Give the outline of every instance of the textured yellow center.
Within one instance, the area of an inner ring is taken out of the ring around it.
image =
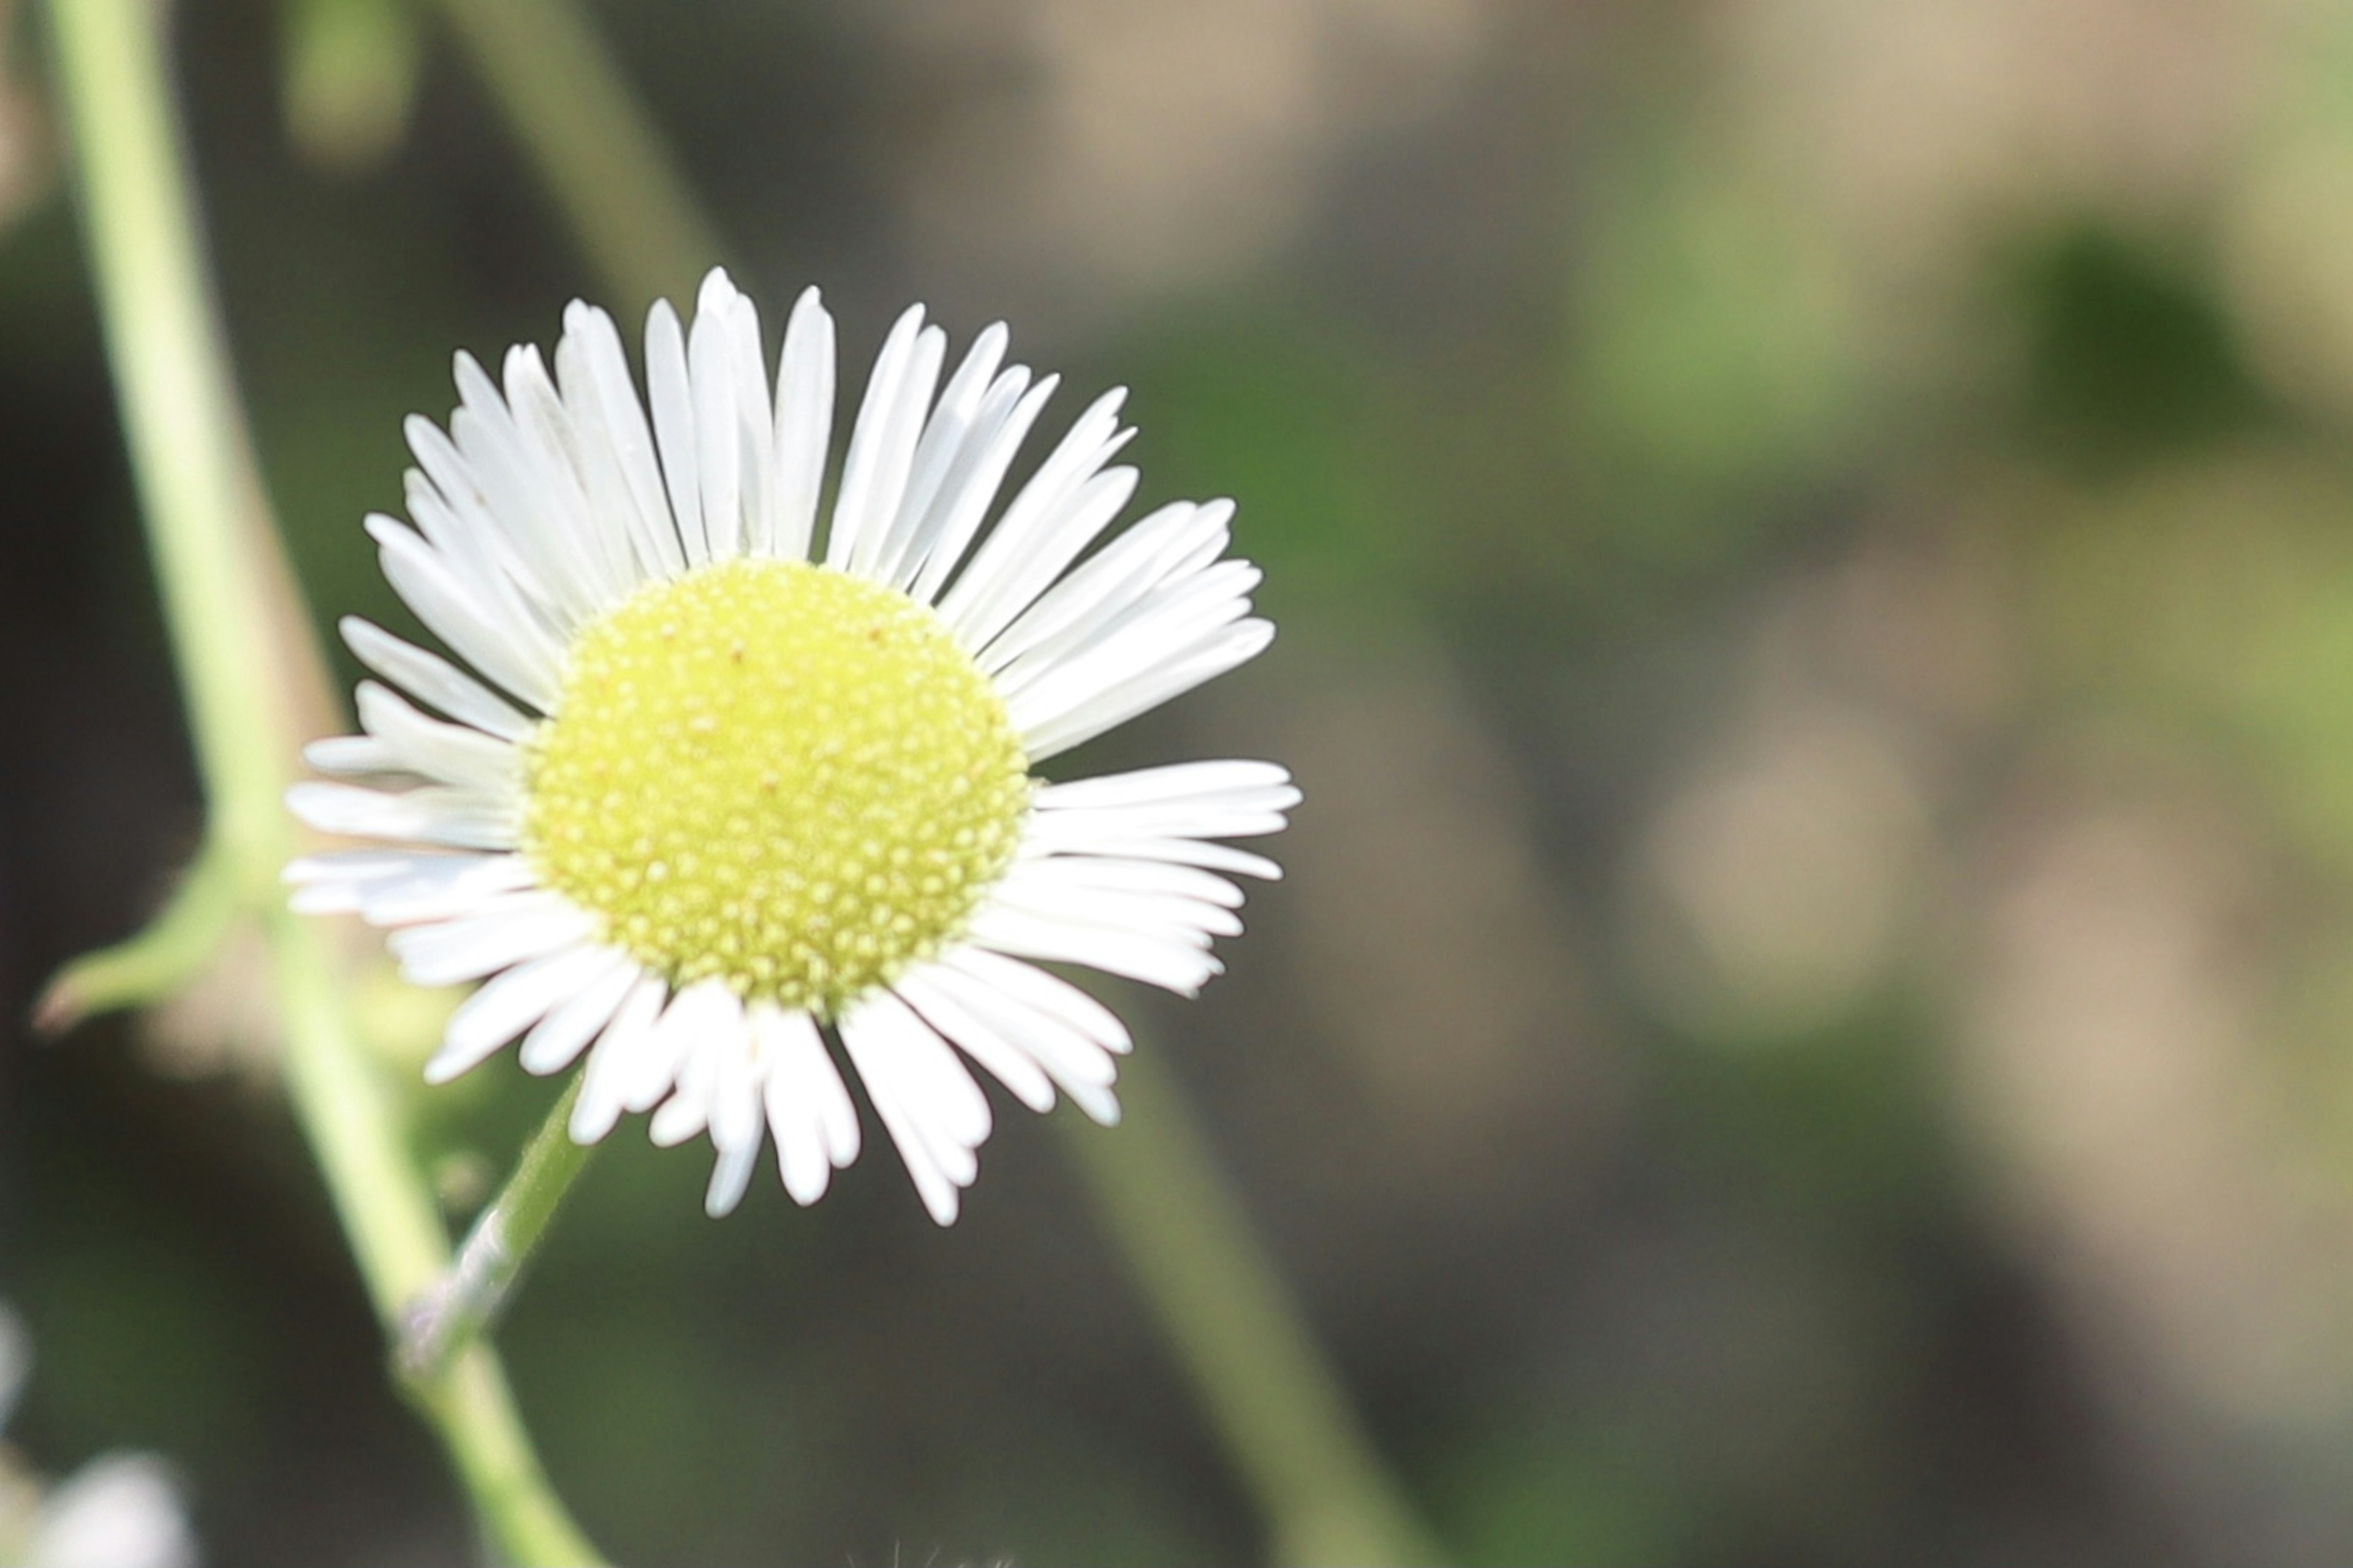
[[[734,559],[641,590],[581,630],[569,654],[557,710],[529,743],[523,847],[543,881],[602,919],[605,937],[677,986],[716,975],[744,999],[768,999],[828,1016],[956,936],[1012,857],[1028,797],[1026,760],[999,697],[932,611],[885,587],[799,562]]]

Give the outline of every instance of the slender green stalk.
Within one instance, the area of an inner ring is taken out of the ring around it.
[[[1146,1043],[1122,1068],[1123,1123],[1109,1133],[1071,1117],[1058,1118],[1104,1222],[1106,1235],[1124,1258],[1270,1525],[1271,1560],[1292,1565],[1419,1565],[1443,1561],[1362,1432],[1339,1380],[1310,1332],[1161,1055]]]
[[[175,902],[148,948],[130,947],[149,977],[183,963],[213,921],[212,900],[263,923],[286,1031],[286,1085],[379,1316],[388,1324],[442,1272],[448,1250],[428,1188],[406,1149],[394,1100],[356,1041],[336,958],[321,930],[286,911],[275,878],[292,838],[279,798],[290,773],[304,681],[280,654],[298,604],[275,550],[195,236],[195,219],[162,51],[164,9],[153,0],[51,0],[49,16],[105,339],[209,812],[206,855],[194,870],[195,903]],[[546,1484],[491,1351],[478,1343],[416,1394],[501,1552],[517,1563],[576,1564],[599,1561]]]
[[[379,1318],[395,1330],[445,1274],[450,1255],[435,1204],[400,1135],[401,1120],[381,1076],[353,1034],[322,934],[314,924],[280,909],[268,916],[288,1037],[286,1067],[290,1093],[301,1117]],[[414,1403],[438,1432],[482,1521],[508,1562],[559,1568],[603,1562],[560,1502],[531,1447],[499,1362],[479,1340],[447,1358],[432,1374],[401,1379]]]
[[[482,1334],[500,1313],[558,1206],[594,1149],[573,1142],[568,1131],[569,1117],[581,1089],[577,1074],[537,1131],[501,1194],[477,1218],[453,1264],[409,1310],[403,1322],[395,1363],[410,1380],[429,1382]]]
[[[640,311],[658,298],[690,293],[703,272],[724,258],[714,230],[691,199],[670,151],[592,26],[572,0],[442,0],[442,7],[521,143],[593,265],[623,297],[622,306]]]

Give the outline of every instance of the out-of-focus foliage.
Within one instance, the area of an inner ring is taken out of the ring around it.
[[[1452,1549],[1473,1563],[2336,1564],[2353,1555],[2353,13],[2335,3],[1772,0],[1547,6],[1472,0],[704,5],[602,0],[591,8],[730,237],[772,328],[804,281],[826,286],[856,359],[910,296],[965,335],[997,316],[1080,396],[1128,382],[1147,497],[1230,493],[1284,637],[1268,659],[1111,746],[1291,760],[1309,798],[1230,973],[1195,1007],[1142,1006],[1187,1077],[1384,1447]],[[937,1235],[881,1160],[807,1214],[765,1185],[724,1225],[699,1217],[702,1169],[623,1139],[591,1169],[502,1337],[559,1483],[622,1561],[1243,1561],[1256,1526],[1043,1130],[1007,1116],[965,1220]],[[206,1075],[121,1028],[0,1055],[0,1283],[37,1332],[44,1369],[11,1430],[58,1468],[121,1443],[174,1455],[213,1560],[246,1563],[458,1560],[465,1526],[423,1437],[381,1387],[374,1331],[267,1081]],[[448,407],[448,352],[548,340],[589,273],[433,16],[371,0],[183,5],[180,57],[227,307],[277,506],[319,608],[399,620],[356,524],[398,500],[400,416]],[[17,1009],[53,962],[132,925],[185,848],[196,820],[69,223],[21,44],[0,84],[0,423],[10,478],[0,551],[0,1005]],[[462,1213],[550,1093],[499,1064],[418,1102],[417,1131]],[[414,83],[353,29],[417,26]]]

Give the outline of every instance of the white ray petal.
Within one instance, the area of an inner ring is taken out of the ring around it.
[[[524,740],[533,727],[531,720],[470,677],[438,656],[414,646],[357,616],[344,616],[337,623],[344,642],[364,664],[390,682],[456,721],[511,742]]]
[[[987,1137],[991,1120],[987,1100],[964,1067],[936,1033],[892,994],[883,990],[870,996],[839,1021],[842,1040],[937,1223],[951,1224],[956,1209],[955,1189],[970,1184],[978,1170],[973,1151]]]
[[[490,613],[451,572],[448,563],[420,536],[385,517],[370,517],[366,527],[379,545],[379,560],[388,582],[425,625],[476,668],[543,712],[552,710],[563,658],[553,639],[525,615],[500,616]]]
[[[902,582],[902,565],[934,510],[934,504],[974,435],[1008,341],[1008,331],[1000,322],[984,330],[942,392],[926,422],[913,453],[905,490],[889,530],[871,557],[868,569],[876,579],[897,584]]]
[[[1051,1110],[1055,1096],[1052,1082],[1036,1061],[961,1005],[952,991],[921,969],[901,976],[892,988],[944,1038],[988,1071],[1029,1109],[1041,1113]]]
[[[1123,723],[1243,663],[1263,651],[1275,636],[1272,624],[1261,619],[1248,619],[1223,629],[1210,640],[1160,668],[1139,676],[1022,733],[1023,742],[1032,762],[1041,762]]]
[[[850,437],[840,492],[837,500],[826,547],[826,565],[867,576],[903,498],[916,445],[944,354],[944,333],[923,325],[923,309],[917,305],[902,313],[878,358]]]
[[[800,295],[789,319],[778,363],[774,444],[776,499],[770,551],[782,559],[808,559],[817,508],[824,480],[835,398],[835,353],[833,323],[813,287]]]
[[[734,364],[738,311],[752,309],[716,267],[704,277],[689,340],[688,355],[704,526],[712,559],[728,559],[743,553],[746,504],[757,508],[759,497],[745,492],[747,432],[755,428],[765,443],[771,416],[764,386],[758,394],[760,406],[755,410],[740,405],[741,382]]]
[[[1223,966],[1205,951],[1182,942],[1051,919],[1000,904],[990,904],[976,914],[968,931],[972,942],[1015,956],[1081,963],[1191,996]]]
[[[470,727],[428,718],[387,688],[372,681],[361,681],[356,691],[356,708],[364,729],[390,751],[403,770],[448,784],[492,795],[519,788],[522,757],[515,745]]]
[[[427,781],[406,764],[402,757],[382,740],[370,735],[328,737],[304,743],[301,754],[305,764],[316,772],[349,776],[396,774],[418,784]]]
[[[1175,560],[1189,544],[1213,536],[1222,544],[1223,522],[1206,507],[1181,501],[1155,510],[1135,522],[1043,593],[980,652],[977,662],[992,675],[1034,649],[1048,650],[1081,642],[1131,612],[1174,575]]]
[[[284,798],[288,808],[301,820],[322,832],[347,837],[380,838],[470,849],[511,849],[517,841],[513,802],[440,785],[427,785],[395,795],[346,784],[307,781],[290,786]]]
[[[751,1008],[750,1020],[765,1073],[765,1103],[770,1129],[776,1142],[780,1179],[794,1200],[806,1207],[824,1194],[833,1170],[853,1163],[860,1147],[855,1109],[815,1024],[807,1014],[761,1004]]]
[[[636,963],[616,949],[596,949],[604,954],[604,967],[592,978],[582,981],[574,994],[534,1025],[525,1037],[518,1053],[518,1063],[532,1075],[545,1076],[570,1065],[588,1043],[610,1024],[631,990],[644,976]]]
[[[565,311],[566,335],[557,355],[558,380],[582,424],[584,445],[603,447],[617,482],[614,501],[620,506],[642,578],[673,578],[684,570],[685,561],[658,462],[654,442],[616,325],[604,310],[576,300]]]
[[[649,1044],[638,1053],[622,1083],[623,1107],[633,1113],[649,1110],[671,1090],[691,1054],[715,1037],[743,1039],[742,1004],[723,982],[710,978],[689,986],[673,996]]]
[[[683,336],[676,313],[667,300],[657,300],[649,311],[645,338],[648,386],[655,437],[671,510],[688,567],[704,564],[712,558],[702,507],[702,487],[692,390]]]
[[[508,970],[491,978],[458,1007],[448,1021],[442,1045],[423,1070],[428,1084],[442,1084],[472,1068],[515,1037],[544,1019],[586,984],[596,982],[610,965],[608,951],[586,945],[561,949]]]
[[[479,979],[501,969],[589,939],[594,931],[594,919],[558,895],[542,890],[506,894],[487,903],[477,912],[463,918],[397,930],[386,940],[406,977],[417,985],[435,986]]]
[[[1118,427],[1117,412],[1126,394],[1123,387],[1107,393],[1087,410],[1019,492],[958,580],[939,601],[939,611],[967,648],[977,650],[1027,604],[1014,601],[1013,587],[1043,543],[1052,538],[1082,491],[1134,433]]]
[[[919,604],[935,604],[953,572],[962,563],[1024,438],[1060,383],[1058,375],[1049,375],[1024,393],[1013,383],[1014,402],[976,451],[968,468],[956,477],[948,510],[925,528],[920,563],[908,592]]]
[[[1132,1048],[1131,1035],[1115,1014],[1082,989],[1021,960],[968,946],[955,949],[940,962],[977,984],[999,991],[1038,1012],[1060,1020],[1086,1038],[1114,1053],[1124,1054]]]
[[[1013,994],[973,980],[969,975],[945,964],[935,964],[923,973],[917,993],[919,1005],[940,1031],[995,1071],[994,1058],[975,1048],[979,1044],[1035,1066],[1095,1121],[1108,1125],[1118,1119],[1117,1100],[1111,1089],[1117,1070],[1108,1049],[1063,1021],[1029,1006]],[[1050,1091],[1043,1103],[1025,1096],[1025,1102],[1042,1111],[1050,1104]]]
[[[1034,797],[1039,809],[1071,807],[1097,808],[1192,800],[1232,792],[1281,789],[1290,784],[1292,775],[1279,764],[1253,760],[1225,759],[1166,764],[1045,785]]]
[[[646,974],[637,980],[592,1047],[582,1087],[567,1127],[575,1143],[596,1143],[611,1131],[623,1110],[623,1089],[638,1058],[649,1042],[669,988],[659,976]]]

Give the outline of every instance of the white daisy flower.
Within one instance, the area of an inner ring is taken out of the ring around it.
[[[354,617],[341,629],[376,681],[357,689],[362,733],[311,744],[313,767],[366,782],[297,784],[289,805],[311,826],[390,847],[314,856],[288,868],[300,910],[355,912],[383,927],[407,978],[426,985],[486,981],[456,1012],[425,1077],[446,1082],[518,1038],[524,1068],[551,1074],[587,1056],[570,1133],[589,1143],[637,1111],[663,1145],[707,1132],[718,1153],[706,1208],[733,1209],[770,1133],[786,1190],[808,1205],[860,1152],[860,1127],[828,1037],[855,1070],[935,1221],[951,1223],[992,1120],[965,1058],[1041,1112],[1063,1091],[1099,1122],[1115,1121],[1114,1060],[1130,1037],[1110,1011],[1034,961],[1083,964],[1191,995],[1219,968],[1210,940],[1239,931],[1237,875],[1276,877],[1271,861],[1216,841],[1280,831],[1299,794],[1272,763],[1219,760],[1043,784],[1033,766],[1248,660],[1273,631],[1248,612],[1258,569],[1224,556],[1232,504],[1176,502],[1098,544],[1135,489],[1115,391],[1091,406],[1001,511],[998,489],[1057,380],[1004,364],[1006,330],[986,330],[941,388],[947,339],[912,308],[888,334],[858,412],[827,527],[818,527],[835,400],[834,327],[812,289],[791,312],[771,398],[754,306],[713,270],[688,331],[665,302],[651,310],[644,342],[650,421],[609,316],[575,301],[549,369],[534,347],[510,349],[501,386],[462,353],[449,431],[410,418],[409,523],[370,517],[387,579],[422,621],[481,678]]]

